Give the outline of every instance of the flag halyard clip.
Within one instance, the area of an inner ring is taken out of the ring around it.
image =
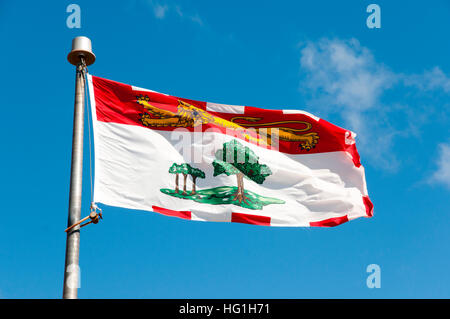
[[[65,232],[69,231],[73,228],[78,225],[80,225],[80,229],[81,228],[88,225],[92,223],[96,224],[101,220],[99,219],[103,219],[102,215],[102,211],[93,201],[91,204],[90,210],[90,214],[86,217],[80,220],[66,229]],[[84,224],[80,224],[88,220],[89,218],[90,220]]]

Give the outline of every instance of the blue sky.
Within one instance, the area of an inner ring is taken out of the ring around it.
[[[375,207],[373,219],[359,219],[331,229],[311,228],[275,228],[236,224],[192,222],[149,213],[104,206],[104,219],[99,225],[86,227],[82,230],[80,254],[81,280],[80,298],[450,298],[449,256],[450,226],[450,43],[448,39],[450,3],[444,0],[420,1],[375,1],[381,8],[381,29],[369,29],[366,25],[368,1],[135,1],[90,1],[0,2],[0,23],[2,74],[1,80],[2,142],[2,217],[0,221],[0,298],[60,298],[62,294],[70,167],[75,71],[66,59],[73,37],[83,35],[90,37],[98,61],[88,69],[94,75],[191,99],[268,108],[303,109],[358,133],[357,144],[365,167],[369,193]],[[366,266],[377,263],[381,269],[381,289],[369,289],[366,285]],[[87,216],[90,198],[88,148],[85,142],[83,214]],[[72,2],[81,7],[81,29],[68,29],[66,8]]]

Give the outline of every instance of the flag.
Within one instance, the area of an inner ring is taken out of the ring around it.
[[[195,101],[88,75],[87,79],[92,113],[95,159],[94,202],[131,209],[149,211],[190,220],[243,223],[270,226],[335,226],[359,217],[372,217],[373,206],[368,196],[364,171],[355,143],[355,133],[337,126],[304,111],[288,109],[280,110]]]

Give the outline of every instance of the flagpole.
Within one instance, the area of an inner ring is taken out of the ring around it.
[[[88,68],[85,67],[95,62],[95,56],[92,51],[91,40],[85,37],[75,37],[72,42],[72,49],[67,58],[70,63],[76,66],[76,74],[75,97],[72,146],[71,172],[70,183],[68,223],[69,227],[80,220],[81,213],[82,179],[83,157],[83,141],[84,119],[85,75]],[[64,279],[63,294],[63,299],[77,299],[80,280],[79,261],[80,226],[78,225],[67,232]]]

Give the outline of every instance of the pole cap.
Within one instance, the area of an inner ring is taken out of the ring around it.
[[[72,40],[72,48],[71,52],[67,56],[68,61],[73,65],[78,65],[80,61],[80,57],[83,57],[87,66],[88,66],[94,63],[96,58],[92,50],[92,46],[91,41],[88,37],[80,36],[76,37]]]

